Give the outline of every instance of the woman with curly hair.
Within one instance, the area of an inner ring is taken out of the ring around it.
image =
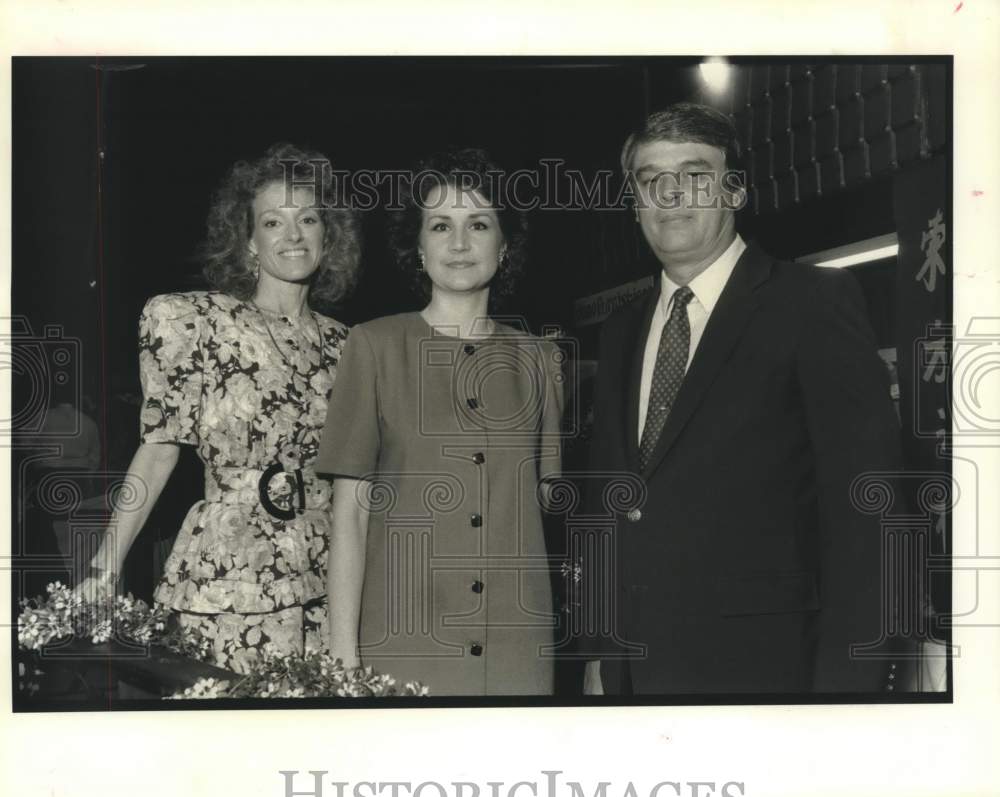
[[[180,445],[194,445],[205,467],[205,498],[190,509],[177,538],[153,598],[175,611],[178,623],[203,638],[213,664],[242,674],[263,654],[299,654],[325,645],[325,572],[331,515],[331,485],[315,475],[313,465],[346,332],[345,326],[310,307],[341,300],[354,284],[360,256],[359,222],[334,193],[330,162],[322,155],[285,144],[272,146],[261,159],[234,164],[218,191],[209,214],[204,272],[214,290],[155,296],[147,302],[140,320],[140,372],[145,402],[141,414],[141,444],[131,463],[122,494],[136,498],[129,505],[121,500],[81,591],[111,590],[129,549],[176,464]]]
[[[553,686],[552,647],[554,622],[548,560],[543,536],[539,484],[558,470],[561,395],[558,350],[553,345],[500,322],[488,314],[498,295],[509,294],[526,258],[524,216],[504,205],[502,174],[483,150],[463,149],[433,155],[415,167],[402,209],[390,221],[390,243],[399,264],[425,296],[424,310],[375,320],[352,328],[340,366],[341,382],[334,386],[316,469],[334,476],[334,521],[329,564],[331,653],[351,665],[361,664],[427,685],[432,695],[551,694]]]

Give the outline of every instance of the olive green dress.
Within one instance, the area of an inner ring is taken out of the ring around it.
[[[561,394],[560,354],[556,345],[499,324],[491,337],[466,340],[437,333],[415,312],[375,320],[352,328],[344,348],[315,467],[318,472],[373,481],[360,626],[361,661],[402,681],[419,680],[435,695],[551,695],[553,684],[552,642],[555,623],[539,496],[539,479],[558,473]]]

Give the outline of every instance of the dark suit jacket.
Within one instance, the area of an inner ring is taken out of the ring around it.
[[[600,559],[615,584],[597,598],[615,620],[617,641],[600,641],[605,692],[618,691],[623,643],[642,645],[644,653],[628,662],[635,694],[721,693],[870,692],[885,689],[885,663],[851,658],[850,645],[878,641],[882,624],[881,532],[879,517],[856,510],[851,499],[852,480],[866,472],[899,468],[899,428],[889,397],[887,371],[879,358],[860,289],[850,273],[777,261],[751,244],[740,259],[712,313],[651,460],[641,477],[646,488],[633,507],[614,505],[614,557]],[[602,328],[591,463],[594,471],[637,473],[638,397],[644,345],[659,294],[658,290],[609,317]]]

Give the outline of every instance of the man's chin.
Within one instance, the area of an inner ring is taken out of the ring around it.
[[[672,238],[665,240],[661,238],[653,248],[654,254],[663,262],[668,262],[680,259],[686,261],[697,254],[697,247],[693,246],[689,240],[679,240],[676,238]]]

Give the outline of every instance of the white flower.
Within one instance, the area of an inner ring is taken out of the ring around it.
[[[219,681],[213,678],[199,678],[192,686],[187,688],[181,692],[170,695],[165,699],[190,699],[217,698],[225,696],[225,692],[229,685],[227,681]]]

